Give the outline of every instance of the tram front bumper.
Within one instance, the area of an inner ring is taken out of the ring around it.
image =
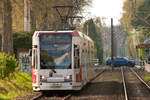
[[[63,83],[40,83],[40,86],[33,86],[33,90],[35,91],[48,90],[79,90],[83,87],[81,83],[67,82]]]

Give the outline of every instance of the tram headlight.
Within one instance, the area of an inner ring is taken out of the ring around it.
[[[69,75],[65,77],[65,80],[68,81],[72,81],[72,75]]]
[[[42,81],[46,81],[46,77],[42,75],[40,77],[41,82]]]

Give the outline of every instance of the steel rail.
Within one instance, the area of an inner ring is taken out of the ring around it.
[[[29,99],[32,100],[36,100],[38,98],[42,97],[43,93],[42,95],[42,92],[38,92],[40,93],[32,98]]]
[[[71,98],[72,94],[70,94],[68,95],[61,100],[69,100]]]
[[[100,72],[92,78],[89,80],[89,83],[96,79],[96,78],[106,71],[106,69],[104,69],[104,70]]]
[[[137,77],[149,90],[150,88],[150,86],[138,75],[131,67],[130,69]]]
[[[125,97],[125,100],[130,100],[128,98],[126,85],[125,80],[124,72],[122,67],[121,66],[121,71],[123,80],[123,84]]]

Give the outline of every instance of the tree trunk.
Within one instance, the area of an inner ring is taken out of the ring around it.
[[[9,53],[7,54],[13,55],[13,42],[12,27],[12,8],[10,0],[3,0],[4,9],[3,12],[3,25],[2,40],[2,52]]]
[[[24,31],[30,32],[31,31],[30,18],[30,1],[28,0],[24,0]]]
[[[34,12],[34,11],[31,10],[31,27],[32,31],[35,31],[36,29],[36,16]]]

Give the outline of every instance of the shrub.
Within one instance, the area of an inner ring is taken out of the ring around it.
[[[9,76],[9,74],[14,72],[16,69],[18,64],[17,61],[14,56],[10,56],[7,54],[0,52],[0,78],[2,79]]]

